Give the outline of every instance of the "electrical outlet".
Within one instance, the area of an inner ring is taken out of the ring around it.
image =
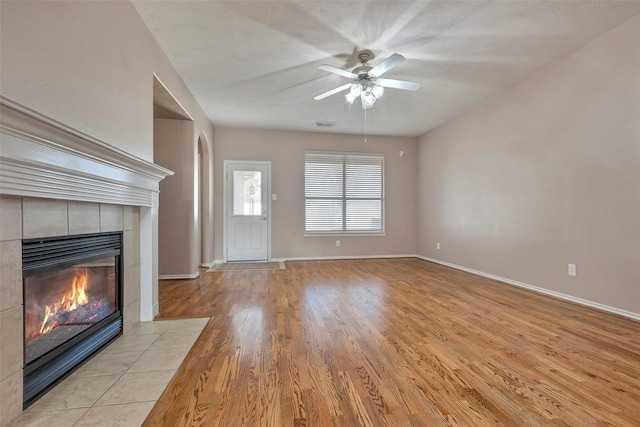
[[[568,275],[571,276],[576,276],[577,274],[577,269],[576,264],[568,264]]]
[[[437,242],[436,247],[437,250],[440,250],[441,246],[440,248],[440,242]]]
[[[336,240],[336,247],[340,247],[341,246],[341,242],[340,240]]]

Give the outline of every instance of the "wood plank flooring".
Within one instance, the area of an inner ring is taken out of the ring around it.
[[[640,323],[416,259],[379,260],[287,262],[287,270],[203,273],[200,279],[161,282],[159,293],[161,318],[213,317],[146,420],[144,426],[480,426],[640,426]]]

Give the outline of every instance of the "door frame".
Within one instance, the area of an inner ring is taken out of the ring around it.
[[[258,165],[267,167],[267,203],[268,207],[267,224],[267,261],[272,261],[271,250],[272,237],[271,233],[272,217],[272,197],[271,180],[272,176],[271,167],[271,161],[253,161],[231,160],[224,160],[223,183],[223,256],[224,262],[228,262],[228,210],[230,207],[228,203],[228,189],[229,181],[228,166],[233,165]]]

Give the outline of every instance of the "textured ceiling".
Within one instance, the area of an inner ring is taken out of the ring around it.
[[[408,59],[384,75],[388,78],[420,82],[422,87],[415,93],[390,88],[367,114],[368,132],[372,134],[418,136],[456,116],[493,92],[513,84],[544,64],[568,54],[599,35],[640,13],[640,1],[567,1],[561,0],[438,1],[133,1],[135,7],[214,125],[235,126],[362,134],[365,114],[359,104],[348,105],[341,93],[315,102],[314,96],[348,82],[345,78],[317,69],[323,63],[350,70],[358,65],[356,52],[368,48],[377,56],[369,63],[374,66],[393,53],[401,53]],[[316,121],[337,122],[334,128],[316,127]]]

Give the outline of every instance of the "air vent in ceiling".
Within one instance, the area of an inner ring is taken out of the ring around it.
[[[316,124],[319,127],[334,127],[336,126],[336,122],[322,121],[317,121]]]

